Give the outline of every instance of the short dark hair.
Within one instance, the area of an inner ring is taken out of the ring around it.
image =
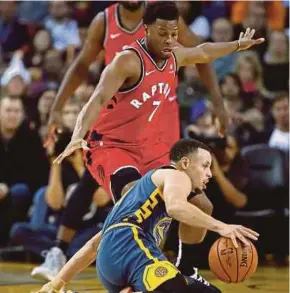
[[[194,139],[181,139],[173,145],[170,151],[170,160],[174,162],[178,162],[180,160],[184,157],[188,155],[193,152],[197,151],[199,147],[200,148],[203,149],[211,153],[211,150],[206,145],[199,141]]]
[[[285,92],[283,92],[278,94],[273,98],[272,105],[273,107],[277,102],[281,102],[280,101],[285,99],[289,100],[289,93]]]
[[[228,73],[222,77],[219,83],[220,87],[225,83],[227,78],[229,77],[233,79],[239,88],[240,95],[243,90],[243,86],[240,78],[236,73],[231,72],[229,73]]]
[[[178,20],[179,16],[179,12],[175,2],[171,1],[155,1],[147,3],[143,17],[143,23],[147,25],[149,25],[155,22],[158,18],[164,20]]]

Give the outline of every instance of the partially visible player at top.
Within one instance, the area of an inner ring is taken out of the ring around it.
[[[213,231],[231,239],[236,248],[238,239],[245,245],[249,244],[246,238],[257,240],[258,235],[255,231],[239,225],[230,225],[219,221],[204,213],[200,209],[187,202],[191,192],[205,189],[212,175],[210,168],[212,160],[209,148],[197,140],[184,139],[179,141],[171,148],[170,155],[171,164],[167,166],[150,171],[137,182],[135,186],[124,195],[114,207],[105,222],[102,232],[102,240],[97,254],[94,245],[94,241],[90,242],[69,261],[65,268],[70,265],[75,273],[79,272],[87,266],[88,262],[82,259],[82,253],[85,248],[90,256],[98,256],[96,261],[98,277],[109,293],[118,293],[125,287],[129,286],[135,291],[141,292],[196,293],[217,293],[214,288],[205,286],[196,280],[184,277],[174,265],[170,263],[162,253],[158,246],[166,234],[172,218],[183,224],[200,227]],[[53,286],[53,282],[44,286],[40,292],[48,292]]]
[[[98,14],[89,29],[87,39],[79,55],[67,73],[61,86],[51,112],[49,125],[50,133],[48,142],[53,143],[55,136],[55,129],[61,125],[59,119],[62,107],[67,99],[87,76],[90,64],[96,60],[96,56],[103,50],[106,64],[110,62],[118,52],[122,51],[123,47],[145,36],[145,30],[143,24],[143,17],[146,1],[123,1],[110,6],[103,12]],[[75,234],[92,199],[95,191],[100,185],[91,177],[90,173],[86,171],[72,195],[65,209],[57,235],[56,246],[51,249],[47,255],[43,264],[32,270],[32,277],[51,279],[66,262],[65,254],[70,242]],[[179,120],[178,105],[175,92],[176,80],[168,97],[166,105],[162,118],[155,127],[157,132],[153,143],[152,139],[142,145],[142,152],[147,170],[163,163],[162,158],[166,156],[171,145],[179,139]],[[216,112],[224,129],[226,124],[226,118],[218,86],[215,75],[209,64],[196,64],[203,81],[207,86],[215,105]],[[139,178],[141,170],[129,168],[120,170],[121,174],[115,174],[110,188],[118,197],[125,185],[130,182]],[[178,24],[179,32],[178,40],[182,45],[191,47],[198,45],[198,39],[188,28],[180,17]],[[198,204],[209,214],[212,209],[211,203],[203,193],[193,198],[194,204]],[[99,138],[93,127],[89,138],[92,143]],[[147,132],[150,137],[152,124],[148,124]],[[97,170],[103,175],[101,165]],[[114,100],[107,107],[114,107]],[[117,165],[115,170],[121,169],[122,165]],[[195,242],[199,242],[199,235]],[[156,103],[155,108],[160,106]],[[88,162],[92,161],[88,157]]]

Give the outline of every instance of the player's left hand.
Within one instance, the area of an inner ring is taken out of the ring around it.
[[[53,163],[56,164],[61,164],[61,163],[64,159],[72,154],[75,150],[80,149],[89,150],[89,148],[86,141],[82,139],[74,139],[76,140],[71,140],[71,141],[67,146],[65,150],[55,159]]]
[[[229,118],[227,113],[225,109],[216,109],[215,107],[214,112],[214,123],[218,131],[218,133],[220,136],[224,136],[226,133],[228,129],[229,125]]]
[[[257,45],[262,43],[266,40],[263,38],[255,39],[252,39],[255,33],[255,29],[246,28],[248,29],[244,32],[241,32],[238,40],[239,46],[237,50],[237,51],[241,51],[246,50],[255,45]]]

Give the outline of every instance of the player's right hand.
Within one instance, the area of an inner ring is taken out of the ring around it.
[[[89,149],[88,145],[87,147],[87,143],[85,140],[78,138],[80,139],[75,139],[70,141],[70,142],[62,153],[55,159],[53,163],[56,164],[61,164],[61,163],[65,158],[69,156],[75,151],[78,149],[90,150]]]
[[[57,111],[54,111],[50,113],[50,114],[48,122],[48,132],[45,140],[44,147],[49,148],[53,148],[55,144],[58,139],[58,135],[62,132],[62,117],[61,113]]]
[[[259,235],[258,233],[252,230],[241,225],[231,225],[225,224],[219,229],[218,233],[222,236],[231,239],[235,248],[238,248],[238,244],[237,239],[239,240],[246,245],[250,245],[249,241],[245,238],[248,238],[252,240],[257,240]]]
[[[65,293],[65,290],[64,289],[58,290],[54,289],[51,283],[52,282],[50,282],[46,284],[38,291],[32,293]]]

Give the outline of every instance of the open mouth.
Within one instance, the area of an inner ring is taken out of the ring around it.
[[[172,52],[172,48],[163,48],[162,52],[167,53],[171,53]]]

